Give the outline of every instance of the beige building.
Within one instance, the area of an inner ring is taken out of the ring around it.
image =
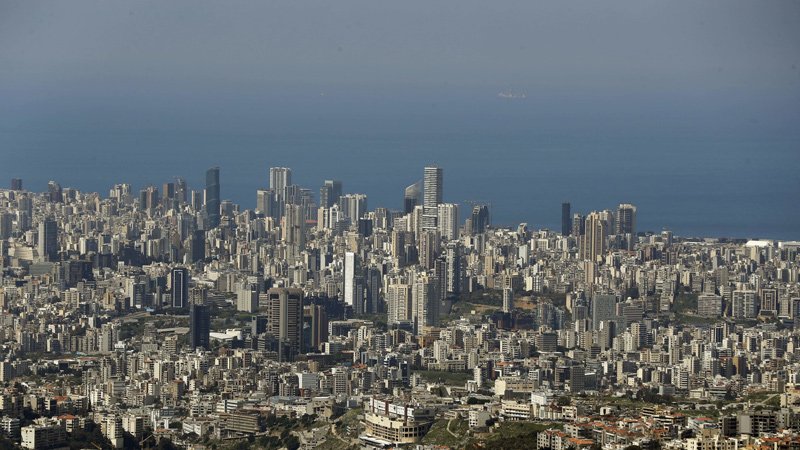
[[[398,444],[408,444],[416,442],[426,434],[433,423],[434,413],[432,409],[420,407],[414,407],[392,403],[388,400],[373,399],[365,405],[365,412],[364,425],[368,436]]]
[[[23,448],[35,450],[70,448],[67,445],[67,437],[65,429],[58,425],[32,425],[21,428],[21,445]]]

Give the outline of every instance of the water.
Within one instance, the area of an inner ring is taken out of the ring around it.
[[[421,178],[424,165],[434,163],[444,168],[444,201],[460,203],[463,221],[470,201],[490,202],[493,224],[560,228],[560,202],[571,201],[573,213],[616,207],[621,202],[638,205],[638,229],[657,231],[667,228],[679,235],[753,238],[800,239],[800,211],[797,200],[800,189],[800,136],[737,115],[718,119],[718,109],[685,115],[678,110],[648,116],[637,113],[645,108],[607,112],[604,105],[584,105],[579,114],[551,99],[507,102],[488,96],[478,101],[453,96],[432,101],[395,98],[330,100],[317,94],[276,101],[270,107],[223,104],[221,112],[152,111],[148,105],[123,111],[81,110],[56,120],[39,119],[0,128],[0,181],[20,176],[29,190],[44,191],[48,180],[56,180],[63,186],[106,193],[113,184],[127,181],[137,190],[148,184],[159,185],[181,175],[193,188],[202,190],[205,168],[220,165],[222,197],[253,208],[256,188],[267,187],[269,166],[291,166],[294,182],[317,191],[325,178],[342,179],[345,192],[367,193],[369,209],[381,206],[400,209],[404,187]]]

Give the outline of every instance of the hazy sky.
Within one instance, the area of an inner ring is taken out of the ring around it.
[[[368,107],[363,114],[368,118],[421,97],[462,101],[478,96],[493,97],[499,90],[510,89],[528,93],[534,105],[556,117],[560,108],[595,115],[619,112],[632,118],[660,112],[677,116],[704,110],[710,118],[721,112],[746,115],[742,120],[790,126],[800,121],[800,4],[797,0],[609,1],[308,1],[60,1],[0,1],[0,130],[85,129],[217,129],[229,131],[259,128],[253,116],[324,110],[325,105],[305,97],[322,95]],[[452,110],[477,110],[480,106],[465,104]]]
[[[522,89],[638,89],[731,88],[755,90],[785,89],[796,94],[800,88],[800,2],[795,0],[653,1],[392,1],[132,1],[0,1],[0,81],[6,90],[24,87],[44,90],[101,88],[118,89],[173,87],[231,90],[236,86],[267,86],[273,83],[308,83],[318,85],[424,85],[507,86]]]
[[[496,202],[496,216],[508,221],[557,222],[560,200],[571,199],[578,209],[602,208],[623,201],[639,202],[643,227],[675,226],[677,231],[740,234],[763,231],[791,234],[799,220],[795,199],[800,183],[800,0],[762,0],[342,1],[82,1],[0,1],[0,156],[0,180],[21,176],[29,189],[43,190],[52,178],[67,186],[103,191],[117,181],[158,184],[179,174],[198,184],[207,166],[223,166],[223,195],[249,205],[272,164],[294,167],[297,181],[312,188],[325,178],[341,177],[349,189],[370,194],[371,207],[396,205],[404,187],[417,179],[424,163],[445,165],[447,199],[479,198]],[[524,101],[505,101],[496,97],[501,89],[528,93]],[[744,224],[741,210],[757,211]],[[706,225],[676,222],[704,218]]]

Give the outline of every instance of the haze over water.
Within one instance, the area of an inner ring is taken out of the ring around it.
[[[797,2],[743,2],[675,3],[663,11],[657,2],[582,3],[576,8],[517,1],[488,11],[476,2],[416,4],[426,10],[392,7],[391,15],[360,1],[338,7],[324,2],[296,5],[239,2],[229,9],[209,2],[133,5],[75,3],[48,5],[9,2],[0,18],[0,184],[20,176],[29,190],[44,191],[48,180],[105,195],[113,183],[130,182],[136,190],[184,176],[193,189],[202,189],[205,168],[220,165],[222,197],[253,208],[256,188],[267,187],[269,166],[291,166],[295,182],[316,192],[324,179],[342,179],[345,191],[367,193],[370,207],[400,208],[404,187],[421,178],[424,165],[435,163],[444,168],[444,201],[461,203],[462,221],[471,201],[491,203],[492,221],[499,225],[559,228],[561,201],[572,201],[573,213],[612,208],[622,201],[637,204],[639,230],[669,229],[680,235],[800,239],[800,102],[799,7]],[[525,99],[500,99],[496,94],[507,89],[528,94]]]

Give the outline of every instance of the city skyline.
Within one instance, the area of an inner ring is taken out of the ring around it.
[[[267,198],[261,195],[269,196],[271,204],[276,205],[281,205],[285,202],[284,193],[287,186],[298,186],[291,184],[292,176],[292,169],[287,167],[270,167],[267,171],[268,175],[264,188],[259,188],[254,191],[255,199],[252,203],[235,204],[246,209],[251,209],[258,212],[260,207]],[[532,222],[524,221],[517,223],[496,223],[496,225],[506,227],[511,226],[515,226],[521,223],[527,223],[531,226],[536,226],[542,222],[549,221],[555,224],[550,227],[544,226],[545,229],[561,230],[562,232],[566,230],[572,231],[574,218],[572,213],[576,210],[572,207],[573,202],[560,202],[561,210],[560,216],[551,213],[553,211],[532,213],[531,218],[539,222]],[[606,203],[605,207],[599,206],[591,206],[583,210],[583,214],[595,211],[612,211],[622,214],[623,208],[632,208],[633,215],[628,215],[626,220],[630,221],[632,217],[633,222],[623,226],[618,222],[614,224],[614,229],[608,231],[618,234],[622,231],[626,233],[626,227],[634,227],[638,216],[636,212],[637,207],[627,202],[610,200]],[[442,202],[443,193],[440,185],[438,186],[439,192],[430,195],[429,200],[432,204],[438,201],[442,204],[451,204],[455,205],[458,213],[456,222],[463,221],[466,217],[467,212],[461,212],[458,207],[467,208],[462,211],[467,211],[476,205],[482,205],[491,208],[492,200],[482,201],[465,200],[461,202]],[[312,197],[314,196],[321,201],[328,192],[332,192],[341,193],[340,197],[351,198],[351,204],[354,195],[368,196],[367,194],[342,191],[343,181],[339,180],[323,179],[321,185],[322,187],[315,193],[314,188],[310,188]],[[220,166],[215,166],[207,170],[204,178],[206,183],[206,189],[194,192],[204,196],[206,195],[209,186],[213,187],[215,194],[222,200],[216,200],[218,206],[221,201],[229,202],[232,201],[220,195],[223,191],[221,187],[224,183],[220,181]],[[414,184],[418,184],[420,188],[419,196],[422,201],[419,205],[424,207],[424,182],[425,175],[418,182],[406,187],[403,192],[397,196],[403,198],[395,203],[401,204],[401,208],[393,208],[389,207],[389,211],[403,211],[407,207],[408,201],[407,197],[409,190]],[[737,236],[715,235],[681,234],[686,237],[701,237],[724,238],[742,239],[751,238],[769,238],[766,236],[757,234],[753,235],[741,235]],[[28,184],[23,185],[24,180],[21,178],[12,178],[10,181],[10,186],[23,187],[27,190]],[[430,179],[432,183],[434,179],[436,183],[442,184],[443,175],[443,168],[436,166],[429,166],[434,167],[439,171],[436,177]],[[653,233],[657,233],[667,230],[675,232],[665,225],[658,229],[643,229],[638,231]],[[142,186],[141,195],[148,191],[153,189],[158,190],[159,184],[151,184],[153,183]],[[178,183],[183,189],[187,189],[187,185],[185,179],[180,176],[175,176],[173,181]],[[174,183],[165,181],[162,186],[174,189]],[[432,223],[436,223],[435,217],[441,213],[429,209],[429,214],[433,214],[434,219]],[[279,207],[275,210],[275,214],[282,216],[283,212]],[[218,217],[216,222],[212,219],[212,228],[218,224]],[[182,195],[191,195],[191,191],[181,192]],[[565,223],[565,214],[568,214],[569,219],[568,223]],[[331,205],[338,202],[330,198]],[[165,194],[163,193],[153,192],[160,196]],[[789,240],[798,240],[800,237],[793,239],[789,236]],[[498,212],[494,210],[490,212],[493,215]],[[213,202],[215,197],[212,194],[211,198]],[[438,208],[438,202],[435,207],[428,207],[431,208]],[[178,195],[174,190],[172,195]],[[384,205],[378,205],[378,207],[387,207]],[[272,187],[274,183],[278,189]],[[214,208],[207,203],[207,207]],[[621,225],[624,229],[618,229]],[[348,206],[341,206],[346,209]],[[48,183],[53,183],[53,179]],[[130,189],[135,189],[132,185]],[[435,224],[433,228],[438,228]],[[542,220],[541,217],[547,217]],[[113,186],[109,187],[113,190]],[[349,202],[345,201],[345,205]],[[275,175],[278,173],[282,175]],[[68,188],[71,186],[64,186]],[[334,186],[333,191],[331,187]]]
[[[301,1],[138,0],[134,2],[0,0],[0,450],[800,450],[800,6],[800,0],[573,0]]]
[[[219,199],[226,186],[225,170],[215,166],[205,171],[206,183],[195,186],[180,179],[136,191],[128,184],[114,184],[106,196],[79,191],[50,180],[45,192],[27,192],[24,178],[13,178],[10,189],[0,188],[0,337],[0,381],[6,382],[0,421],[0,439],[34,450],[56,445],[85,446],[87,431],[106,450],[143,447],[150,438],[189,448],[199,441],[235,440],[244,444],[268,431],[280,431],[279,445],[293,448],[343,444],[368,450],[421,444],[425,448],[517,448],[507,430],[511,421],[538,450],[548,450],[565,440],[584,450],[601,444],[615,450],[648,447],[735,449],[743,442],[793,442],[800,429],[800,408],[765,400],[762,408],[743,412],[739,406],[757,393],[769,399],[799,397],[797,352],[800,347],[800,241],[692,239],[669,232],[642,233],[638,205],[622,202],[615,207],[581,212],[566,201],[550,212],[562,222],[560,230],[496,225],[489,205],[468,204],[460,221],[458,204],[448,203],[450,173],[440,166],[420,165],[421,183],[402,189],[403,209],[392,211],[369,202],[366,194],[348,193],[349,180],[323,179],[319,189],[299,187],[290,167],[270,168],[270,188],[256,191],[257,212]],[[349,417],[350,429],[334,430],[339,417]],[[452,425],[464,430],[450,439],[441,433]],[[269,418],[293,410],[281,423]],[[623,433],[616,425],[621,419],[630,425]],[[327,206],[315,205],[317,191]]]

